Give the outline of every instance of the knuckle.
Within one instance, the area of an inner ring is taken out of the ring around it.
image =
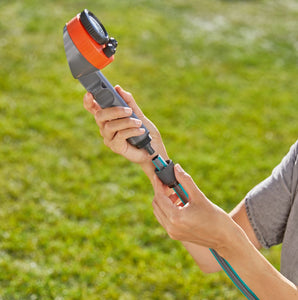
[[[175,223],[175,217],[172,215],[169,216],[169,221],[171,224]]]
[[[110,135],[108,134],[112,135],[116,134],[115,129],[114,131],[113,124],[110,122],[106,122],[102,128],[102,132],[105,134]]]
[[[88,97],[88,93],[86,93],[83,98],[83,104],[84,108],[88,109],[90,106],[90,97]]]
[[[102,110],[98,110],[94,113],[94,117],[99,119],[101,116],[103,112]]]
[[[108,147],[113,151],[111,152],[118,153],[117,149],[116,149],[112,144]]]
[[[155,210],[156,204],[156,197],[154,196],[152,203],[152,206]]]
[[[107,129],[107,123],[103,123],[97,122],[97,126],[98,125],[101,136],[106,137],[107,135],[108,130]]]
[[[183,225],[183,219],[180,213],[178,212],[180,211],[176,211],[170,215],[170,223],[175,227]]]
[[[117,132],[117,135],[120,140],[122,140],[126,138],[125,133],[124,131],[121,131]]]
[[[112,151],[113,152],[117,154],[121,154],[121,148],[120,148],[117,146],[113,144],[110,144],[110,147],[109,147]]]
[[[87,110],[89,110],[88,107],[89,109],[89,105],[87,103],[87,99],[84,98],[83,107]]]
[[[104,138],[103,141],[104,145],[110,148],[112,147],[110,141],[108,139]]]
[[[104,120],[103,120],[101,111],[97,111],[96,113],[95,111],[94,117],[96,122],[100,127],[100,124],[102,124]]]
[[[107,130],[111,130],[111,122],[106,122],[104,126],[104,129]]]
[[[118,106],[116,108],[115,106],[111,112],[111,117],[115,119],[120,118],[127,117],[127,114],[124,107]]]
[[[176,240],[178,239],[174,228],[171,227],[173,226],[170,226],[167,231],[169,236],[171,239]]]
[[[171,224],[176,224],[177,222],[177,218],[176,214],[172,213],[169,217],[169,220]]]

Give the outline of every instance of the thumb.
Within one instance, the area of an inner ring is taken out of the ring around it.
[[[200,191],[190,175],[184,171],[180,165],[178,164],[176,164],[174,168],[175,174],[177,180],[182,186],[185,190],[189,196],[190,200],[195,199],[196,199],[195,194],[196,196],[199,190],[200,193]]]
[[[92,114],[95,115],[95,113],[99,110],[101,110],[101,108],[98,103],[94,100],[93,95],[89,92],[88,92],[84,95],[83,102],[84,108]]]

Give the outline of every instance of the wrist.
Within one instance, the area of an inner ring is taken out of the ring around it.
[[[140,164],[141,167],[144,172],[151,182],[153,186],[153,177],[155,173],[155,171],[154,173],[155,167],[152,162],[151,159],[147,161]]]
[[[224,231],[222,240],[221,241],[218,246],[215,250],[223,257],[228,260],[236,255],[239,255],[246,246],[246,245],[250,243],[250,242],[247,236],[241,227],[231,219],[230,218],[231,222],[229,228],[229,229]]]

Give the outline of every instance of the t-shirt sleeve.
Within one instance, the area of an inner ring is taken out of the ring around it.
[[[277,167],[273,170],[271,175],[266,179],[251,190],[247,195],[245,199],[246,212],[256,235],[256,236],[263,247],[268,248],[282,242],[287,223],[288,218],[294,198],[297,187],[297,177],[293,170],[297,170],[298,157],[298,140],[290,149],[288,153]]]

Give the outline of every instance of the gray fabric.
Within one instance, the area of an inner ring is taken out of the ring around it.
[[[298,286],[298,140],[291,148],[287,155],[283,159],[279,165],[275,168],[270,176],[251,190],[247,195],[245,200],[246,210],[251,224],[259,241],[263,247],[268,248],[274,245],[282,243],[281,266],[281,273]]]

